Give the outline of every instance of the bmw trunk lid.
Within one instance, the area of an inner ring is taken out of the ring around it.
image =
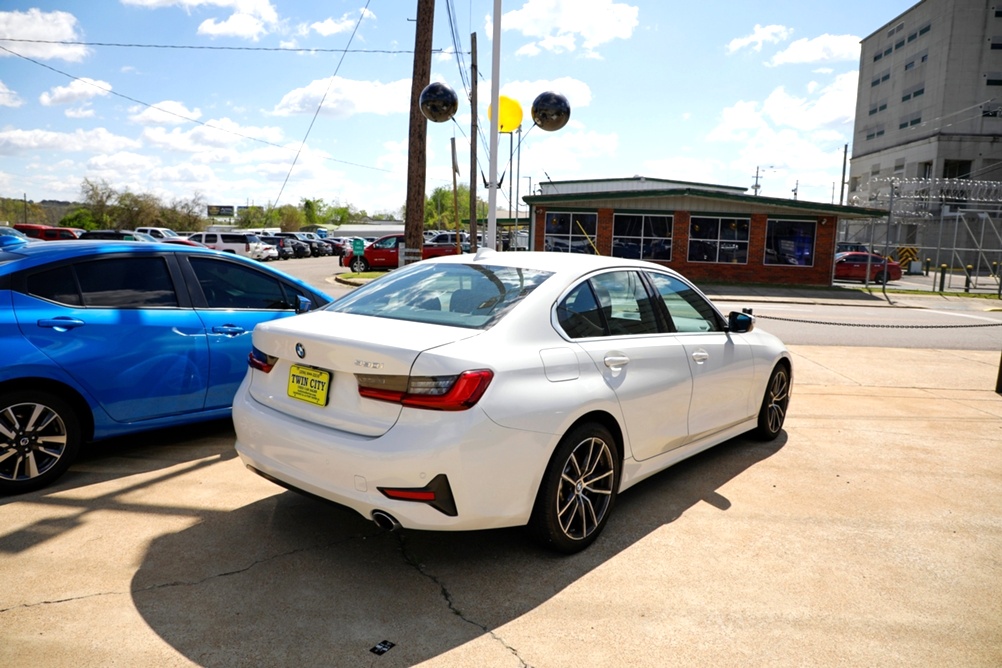
[[[414,362],[423,351],[479,334],[476,330],[439,325],[324,311],[319,311],[290,318],[259,324],[253,332],[254,354],[267,361],[270,370],[266,372],[259,367],[250,369],[248,392],[254,400],[272,409],[317,425],[367,437],[377,437],[390,430],[402,411],[402,404],[362,397],[359,392],[358,375],[408,376]]]

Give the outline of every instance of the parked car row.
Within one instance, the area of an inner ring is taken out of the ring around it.
[[[278,232],[272,235],[260,235],[238,230],[179,233],[165,227],[140,227],[133,230],[110,229],[85,231],[81,229],[32,224],[17,224],[10,228],[28,238],[48,241],[62,239],[88,239],[138,241],[150,242],[155,241],[185,245],[198,245],[263,261],[309,257],[341,256],[344,251],[343,240],[339,238],[324,239],[311,232]]]

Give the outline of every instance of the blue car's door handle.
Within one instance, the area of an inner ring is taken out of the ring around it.
[[[214,326],[212,329],[213,333],[221,334],[234,335],[243,333],[247,330],[243,327],[233,325],[224,325],[220,326]]]
[[[50,328],[60,331],[67,331],[71,329],[85,325],[84,321],[74,318],[62,317],[41,319],[36,322],[39,327]]]

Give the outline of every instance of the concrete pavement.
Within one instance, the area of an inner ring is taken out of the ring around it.
[[[81,668],[91,666],[805,666],[1000,666],[1002,651],[1002,397],[995,393],[999,352],[793,346],[794,394],[784,436],[771,445],[737,438],[624,492],[604,536],[584,554],[561,558],[536,549],[518,529],[460,534],[386,533],[348,511],[282,490],[243,469],[233,451],[232,427],[223,422],[94,445],[55,487],[0,501],[0,665]],[[920,365],[924,373],[902,380],[900,369]]]

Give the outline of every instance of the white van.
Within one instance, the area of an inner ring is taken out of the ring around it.
[[[134,231],[145,233],[157,239],[161,239],[178,237],[179,235],[171,229],[162,227],[139,227]]]
[[[263,242],[256,235],[243,233],[229,232],[198,232],[187,237],[191,240],[199,242],[210,248],[243,256],[258,260],[266,261],[278,258],[278,252],[275,247]]]

